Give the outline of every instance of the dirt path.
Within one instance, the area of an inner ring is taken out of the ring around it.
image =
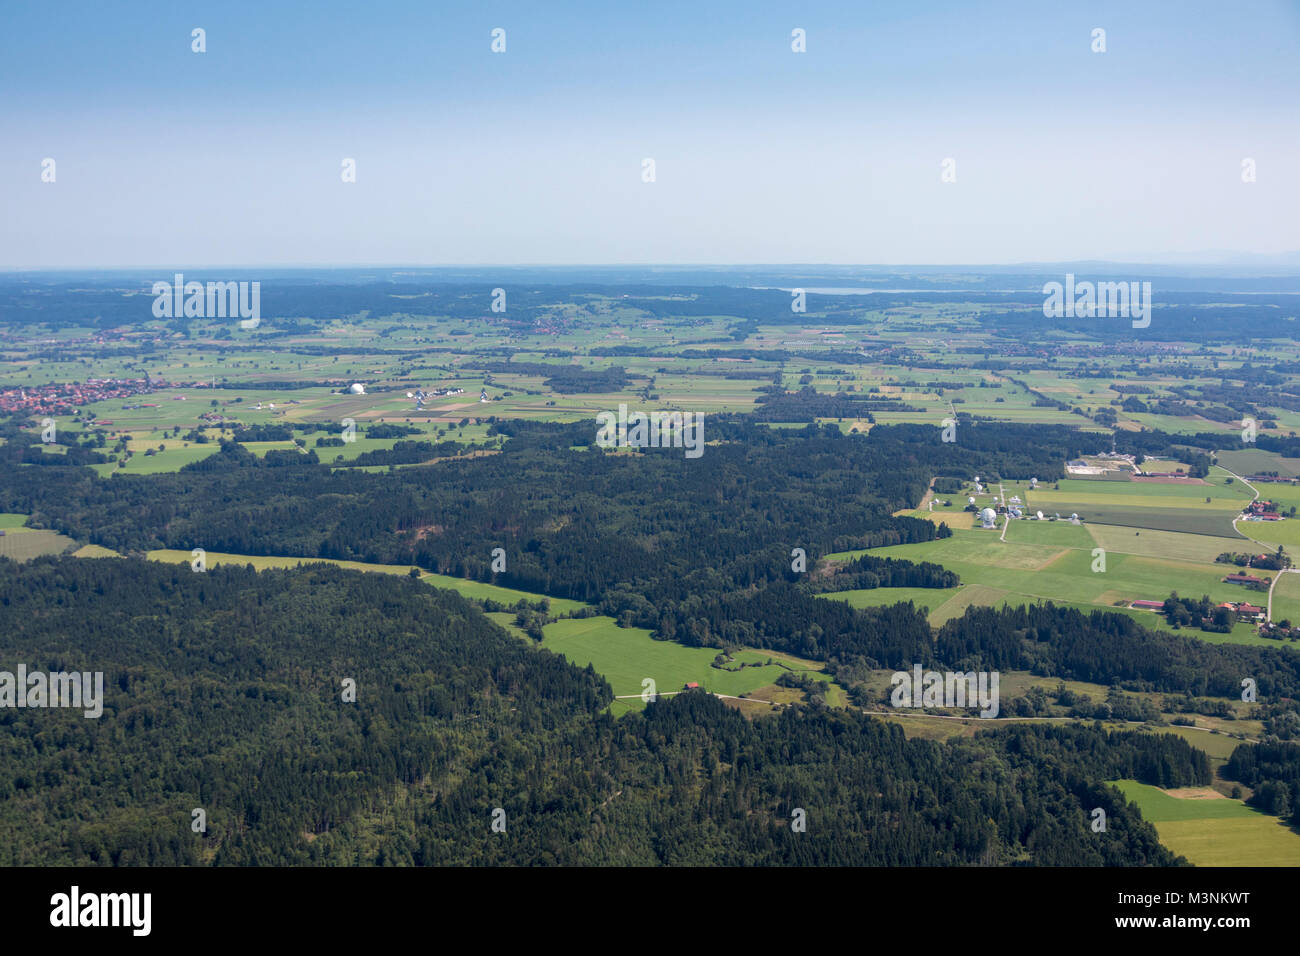
[[[935,478],[932,478],[926,491],[918,506],[917,510],[928,507],[931,511],[933,510],[934,488]]]

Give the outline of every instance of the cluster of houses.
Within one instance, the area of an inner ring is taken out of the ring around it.
[[[1087,459],[1075,459],[1067,461],[1065,468],[1067,475],[1078,477],[1099,477],[1110,473],[1121,472],[1138,473],[1135,456],[1111,453],[1091,456]]]
[[[151,393],[165,383],[152,382],[147,378],[127,380],[107,379],[89,379],[81,383],[50,383],[28,387],[0,389],[0,414],[26,413],[33,415],[46,415],[67,414],[74,407],[112,399],[128,398]]]
[[[1265,608],[1253,605],[1248,602],[1225,602],[1216,606],[1230,610],[1234,613],[1238,621],[1251,622],[1263,622],[1266,615]],[[1158,612],[1164,609],[1165,601],[1135,600],[1129,605],[1134,609],[1154,610]]]
[[[1242,621],[1262,623],[1266,616],[1266,608],[1244,602],[1225,602],[1218,605],[1218,607],[1229,609],[1235,613],[1238,620]]]
[[[1257,500],[1248,504],[1243,514],[1244,519],[1248,521],[1276,521],[1283,520],[1283,516],[1278,513],[1274,502],[1263,500]]]
[[[465,389],[460,387],[450,387],[439,389],[434,389],[427,391],[418,388],[412,392],[408,391],[405,396],[409,399],[414,399],[416,403],[416,409],[423,409],[426,401],[432,398],[448,397],[464,394]],[[487,402],[486,391],[482,389],[479,402]]]

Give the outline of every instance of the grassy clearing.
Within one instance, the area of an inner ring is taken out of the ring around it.
[[[956,530],[950,538],[871,550],[871,554],[937,563],[959,575],[963,583],[941,603],[932,603],[942,592],[932,592],[928,602],[930,623],[937,625],[963,614],[969,606],[1021,605],[1049,601],[1089,611],[1101,610],[1127,614],[1149,629],[1172,631],[1160,614],[1117,606],[1138,599],[1163,600],[1173,591],[1195,598],[1207,593],[1214,602],[1251,599],[1258,603],[1263,596],[1221,580],[1235,567],[1106,549],[1105,571],[1093,571],[1096,542],[1091,528],[1058,523],[1013,522],[1004,542],[993,532]],[[1249,624],[1237,624],[1228,635],[1184,629],[1176,633],[1216,643],[1237,643],[1279,646],[1277,642],[1260,638]],[[848,599],[864,606],[887,602],[889,595],[855,591]],[[1219,548],[1219,539],[1196,539],[1190,552],[1203,556]],[[1101,532],[1112,543],[1128,539],[1122,529]],[[1157,552],[1170,540],[1167,533],[1143,550]],[[865,552],[847,552],[827,556],[832,560],[844,560]],[[899,596],[917,602],[915,593]],[[1040,541],[1019,540],[1021,533]],[[1135,543],[1151,532],[1132,536]]]
[[[20,529],[16,531],[9,531],[0,538],[0,556],[19,561],[29,560],[39,556],[61,553],[76,546],[76,542],[72,539],[52,531],[28,529]]]
[[[821,665],[773,652],[748,649],[737,653],[726,666],[733,667],[740,663],[753,664],[733,672],[713,667],[712,663],[718,654],[716,649],[692,648],[672,642],[652,640],[649,631],[638,628],[620,628],[611,617],[597,616],[581,619],[561,620],[544,626],[543,646],[562,655],[578,666],[590,665],[608,680],[616,697],[631,698],[615,701],[610,710],[616,715],[644,708],[639,696],[643,691],[643,679],[652,679],[659,694],[680,691],[687,682],[697,682],[707,692],[741,696],[771,685],[784,673],[792,670],[806,672],[818,679],[829,680],[820,671]]]
[[[422,580],[436,587],[455,590],[465,597],[475,600],[491,599],[504,604],[513,605],[521,599],[531,603],[543,600],[549,601],[550,614],[567,614],[587,606],[582,602],[568,599],[558,598],[502,587],[488,583],[474,581],[425,572],[420,576]]]
[[[959,588],[912,588],[901,587],[852,590],[819,595],[823,598],[846,601],[855,608],[886,606],[910,601],[919,608],[937,609],[958,593]]]
[[[374,564],[354,561],[286,556],[271,556],[245,555],[208,551],[204,553],[207,567],[230,563],[253,566],[257,570],[272,568],[292,568],[307,564],[325,563],[360,571],[396,574],[409,574],[410,565]],[[174,549],[160,549],[147,552],[148,559],[165,562],[190,564],[192,560],[191,552]]]
[[[110,557],[122,557],[122,555],[111,549],[97,545],[91,544],[86,544],[72,553],[73,557],[89,558]]]
[[[1278,818],[1253,810],[1240,801],[1225,797],[1193,799],[1175,797],[1160,789],[1131,780],[1120,780],[1113,784],[1141,809],[1143,817],[1154,824],[1162,843],[1175,853],[1200,866],[1300,866],[1300,834]]]
[[[144,455],[143,449],[133,449],[134,453],[124,464],[121,460],[88,466],[102,477],[109,477],[114,474],[155,474],[178,471],[187,464],[202,460],[218,452],[220,447],[215,443],[183,445],[175,440],[155,442],[152,446],[156,452],[151,456]],[[167,448],[161,452],[156,450],[158,444],[167,444]],[[137,443],[131,442],[128,447]]]

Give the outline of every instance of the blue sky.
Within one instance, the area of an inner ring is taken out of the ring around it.
[[[492,3],[45,3],[5,0],[0,15],[0,268],[240,265],[575,263],[986,263],[1105,258],[1146,261],[1196,254],[1275,254],[1300,249],[1300,2],[1170,3]],[[190,52],[192,28],[206,30],[207,53]],[[789,50],[794,27],[807,31],[807,53]],[[506,29],[506,53],[489,51],[494,27]],[[356,159],[357,182],[339,180],[344,157]],[[956,183],[940,182],[940,163],[956,160]],[[1106,53],[1089,49],[1095,27],[1106,29]],[[41,183],[41,161],[56,160],[56,182]],[[1257,182],[1241,183],[1241,161],[1257,163]],[[642,183],[642,159],[655,159],[656,182]]]

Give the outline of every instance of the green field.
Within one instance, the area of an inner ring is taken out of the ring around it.
[[[739,697],[772,684],[786,671],[805,671],[818,679],[829,680],[820,671],[820,665],[775,652],[748,650],[738,651],[727,665],[733,667],[738,663],[761,664],[732,672],[711,666],[718,653],[717,649],[688,647],[672,642],[653,640],[649,631],[638,628],[621,628],[611,617],[597,616],[587,618],[562,620],[544,626],[543,646],[562,655],[578,666],[590,665],[608,680],[617,698],[610,711],[617,715],[642,708],[643,679],[653,679],[657,693],[679,692],[687,682],[697,682],[707,692]]]
[[[1244,477],[1254,474],[1276,472],[1283,477],[1300,477],[1300,459],[1288,459],[1278,454],[1260,449],[1221,451],[1217,453],[1217,461],[1224,468]],[[1271,487],[1271,483],[1259,486],[1263,496],[1268,497],[1267,489]]]
[[[1104,610],[1127,614],[1151,629],[1171,630],[1160,614],[1119,606],[1137,599],[1163,600],[1172,592],[1197,598],[1206,593],[1216,602],[1249,600],[1262,604],[1264,593],[1249,591],[1221,580],[1236,567],[1213,563],[1211,555],[1225,549],[1221,539],[1156,532],[1125,533],[1125,529],[1105,528],[1099,537],[1146,553],[1127,553],[1114,547],[1105,548],[1105,572],[1093,572],[1094,549],[1100,547],[1091,527],[1060,523],[1021,521],[1012,523],[1003,542],[998,531],[956,529],[951,537],[927,542],[828,555],[829,560],[846,560],[864,553],[937,563],[959,575],[963,584],[956,590],[899,589],[901,599],[930,606],[930,622],[936,625],[964,613],[972,605],[1001,606],[1050,601],[1087,610]],[[1228,642],[1278,646],[1278,642],[1259,637],[1251,625],[1239,622],[1229,634],[1215,634],[1187,628],[1176,633],[1218,643]],[[821,595],[865,606],[888,603],[889,593],[855,592]],[[1202,560],[1181,560],[1166,556],[1184,538],[1190,539],[1188,551]],[[1143,536],[1156,535],[1150,547],[1137,544]]]
[[[531,603],[543,600],[549,601],[549,614],[554,615],[563,615],[587,606],[582,602],[521,591],[489,584],[427,572],[423,572],[420,579],[436,587],[455,590],[465,597],[475,600],[491,599],[504,604],[513,605],[521,599]]]
[[[72,553],[72,557],[87,558],[114,557],[123,557],[119,553],[111,549],[92,544],[86,544]]]
[[[1272,598],[1272,617],[1274,621],[1288,620],[1294,624],[1300,624],[1300,573],[1291,572],[1281,575],[1274,586]]]
[[[49,554],[59,554],[77,544],[72,539],[52,531],[21,528],[16,530],[8,530],[0,539],[0,557],[21,561]]]
[[[1200,866],[1300,866],[1300,834],[1278,818],[1257,811],[1232,798],[1189,799],[1177,797],[1158,788],[1129,780],[1121,780],[1113,783],[1129,800],[1138,805],[1144,818],[1155,825],[1161,842],[1173,852]]]
[[[820,595],[828,599],[844,600],[855,608],[885,606],[911,601],[918,608],[928,607],[933,611],[946,603],[959,592],[959,588],[938,589],[934,588],[913,588],[899,587],[870,589],[848,590]]]
[[[154,442],[155,455],[149,456],[138,450],[124,463],[117,461],[88,466],[103,478],[115,474],[153,474],[177,471],[185,465],[202,460],[218,452],[220,447],[215,443],[185,445],[177,440]],[[164,451],[156,451],[158,443],[168,445]],[[130,442],[128,448],[137,443]]]

